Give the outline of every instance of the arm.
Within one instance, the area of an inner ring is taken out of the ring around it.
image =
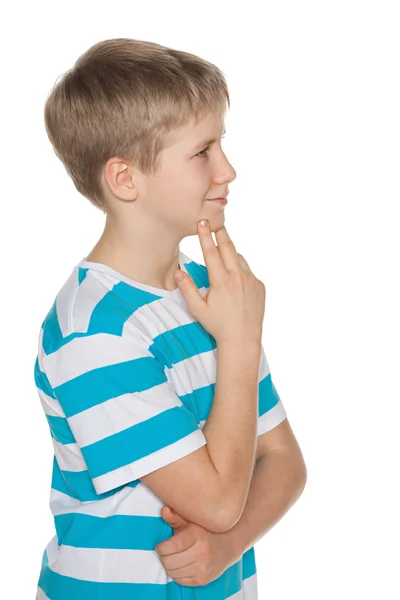
[[[257,460],[244,512],[235,526],[230,530],[221,534],[212,533],[186,521],[178,514],[169,512],[166,506],[162,511],[162,516],[174,529],[174,536],[158,545],[156,549],[167,574],[180,584],[188,586],[202,586],[214,580],[233,564],[280,520],[302,493],[306,480],[306,468],[299,447],[287,419],[277,426],[261,435],[258,440],[256,456]]]
[[[287,419],[278,426],[260,437],[257,449],[257,460],[245,508],[239,520],[233,528],[224,534],[228,539],[233,550],[233,557],[232,562],[236,562],[241,556],[258,541],[281,519],[297,500],[303,492],[307,478],[306,468],[302,454]]]
[[[207,440],[207,447],[216,469],[220,475],[224,492],[224,503],[232,508],[233,522],[237,521],[244,508],[250,485],[255,461],[258,410],[257,397],[261,344],[244,346],[237,344],[220,344],[218,348],[217,378],[213,403],[202,433]]]
[[[250,484],[255,458],[255,444],[257,429],[257,397],[261,344],[247,345],[245,349],[239,341],[228,344],[224,343],[218,346],[218,354],[216,388],[212,406],[206,423],[202,431],[207,445],[191,455],[187,456],[141,478],[144,484],[167,504],[186,519],[216,533],[221,533],[230,529],[237,520],[243,509]]]

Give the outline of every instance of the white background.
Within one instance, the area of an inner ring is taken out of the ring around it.
[[[47,140],[43,122],[43,104],[56,79],[93,43],[113,36],[145,39],[195,53],[218,65],[227,77],[232,101],[223,148],[238,173],[225,209],[227,230],[267,290],[263,340],[274,381],[308,465],[308,484],[296,506],[256,545],[260,600],[336,600],[399,599],[400,589],[395,573],[399,560],[398,426],[399,408],[399,262],[400,56],[398,3],[385,1],[280,1],[120,2],[19,3],[3,9],[1,47],[1,202],[2,433],[1,437],[2,598],[34,599],[43,550],[55,531],[49,507],[52,455],[51,436],[34,386],[33,371],[40,325],[73,266],[91,250],[101,233],[105,217],[77,192]],[[204,263],[197,237],[183,239],[181,250]]]

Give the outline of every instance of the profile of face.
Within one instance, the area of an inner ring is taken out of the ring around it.
[[[153,222],[167,227],[180,238],[198,234],[198,221],[205,218],[209,221],[211,231],[216,231],[224,225],[225,217],[225,206],[220,203],[208,200],[215,198],[225,198],[229,192],[228,186],[236,177],[236,172],[225,156],[221,146],[221,140],[225,132],[223,122],[211,114],[199,121],[188,124],[169,133],[160,156],[160,169],[155,176],[146,176],[136,172],[135,180],[138,192],[136,208],[149,224]]]

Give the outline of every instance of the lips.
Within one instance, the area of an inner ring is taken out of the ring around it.
[[[208,199],[208,201],[219,203],[223,205],[227,204],[228,201],[227,198],[216,198],[212,199]]]

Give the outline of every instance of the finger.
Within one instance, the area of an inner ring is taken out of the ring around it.
[[[193,587],[197,586],[196,585],[194,582],[194,578],[192,577],[185,577],[183,578],[178,578],[173,580],[175,581],[182,586]]]
[[[239,263],[242,268],[252,273],[252,271],[245,258],[240,254],[238,254]]]
[[[170,508],[167,506],[161,508],[161,515],[163,519],[175,527],[180,527],[187,522],[186,520]]]
[[[226,269],[219,251],[212,237],[208,222],[205,227],[202,227],[199,222],[198,226],[199,238],[209,277],[210,283],[214,284],[226,274]]]
[[[238,270],[240,266],[238,257],[235,246],[228,233],[225,226],[222,226],[215,234],[218,246],[219,251],[226,268],[229,270]]]
[[[195,560],[187,564],[182,565],[176,568],[165,568],[166,572],[173,578],[180,577],[188,577],[195,576],[196,572],[195,566],[196,562]]]

